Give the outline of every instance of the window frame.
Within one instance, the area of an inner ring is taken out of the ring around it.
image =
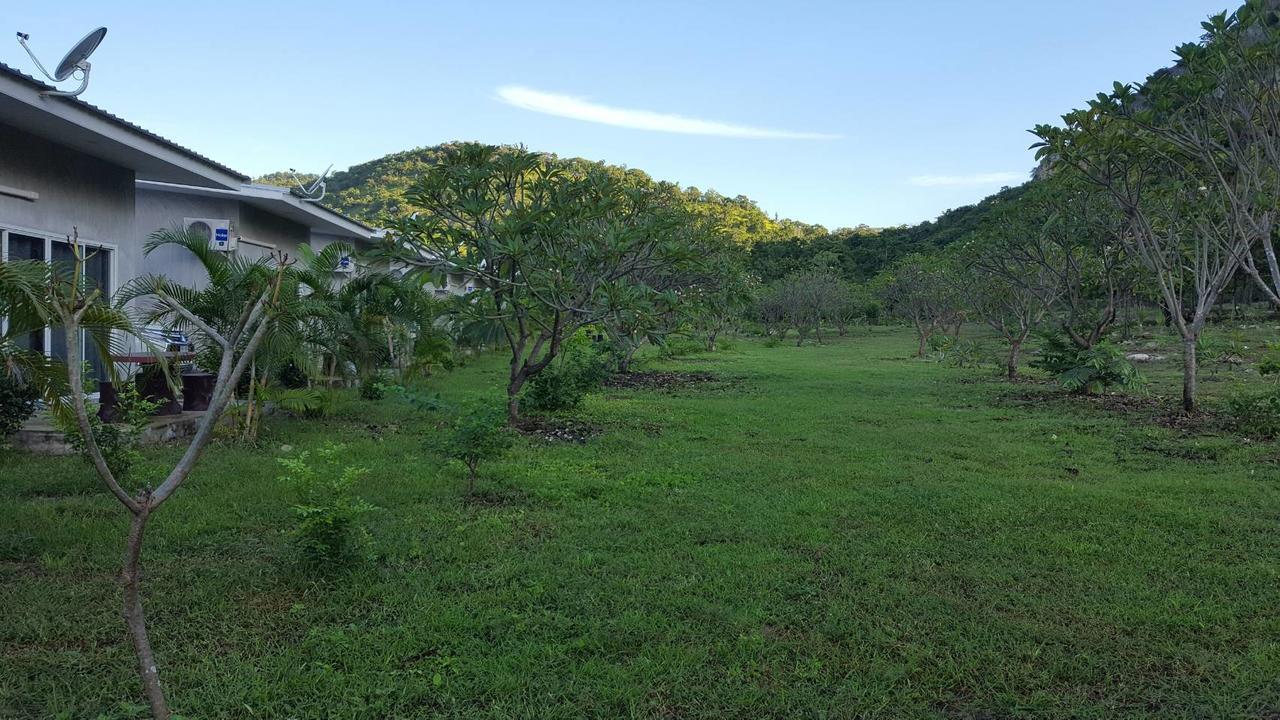
[[[57,233],[0,222],[0,261],[9,262],[9,237],[11,233],[44,239],[44,261],[47,265],[53,263],[53,242],[67,243],[68,235],[64,233]],[[118,290],[119,284],[118,280],[119,244],[87,238],[82,236],[77,239],[82,246],[106,250],[110,253],[107,269],[107,283],[110,296]],[[47,326],[43,329],[42,352],[47,357],[52,357],[52,328]],[[8,317],[0,317],[0,331],[8,332]]]

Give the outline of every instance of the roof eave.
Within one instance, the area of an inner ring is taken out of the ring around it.
[[[44,94],[50,87],[5,66],[0,66],[0,124],[6,124],[30,134],[134,171],[137,178],[211,187],[238,188],[249,178],[102,110],[77,99]]]

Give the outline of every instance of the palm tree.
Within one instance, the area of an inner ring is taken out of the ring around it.
[[[52,305],[56,300],[77,297],[82,311],[80,323],[93,350],[102,357],[109,373],[114,369],[108,357],[119,350],[127,338],[135,334],[135,328],[126,314],[115,309],[99,291],[90,288],[79,261],[69,267],[56,266],[39,260],[13,260],[0,263],[0,317],[4,321],[0,329],[0,375],[12,382],[33,388],[42,399],[56,409],[62,409],[69,389],[66,363],[29,346],[26,339],[48,327],[58,327],[60,323]],[[83,252],[74,229],[68,240],[77,254]]]
[[[413,361],[415,348],[438,339],[440,334],[434,324],[440,313],[437,301],[428,294],[418,276],[402,276],[392,272],[367,268],[344,282],[334,283],[333,274],[342,257],[353,255],[353,249],[344,243],[333,243],[316,253],[306,246],[299,249],[299,261],[294,270],[294,278],[304,290],[306,308],[311,322],[307,323],[309,344],[316,348],[325,374],[332,378],[345,374],[348,367],[353,368],[358,376],[367,377],[383,366],[390,365],[403,372]]]

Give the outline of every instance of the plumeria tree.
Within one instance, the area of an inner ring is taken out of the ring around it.
[[[1253,249],[1271,235],[1277,191],[1275,144],[1278,131],[1275,69],[1280,48],[1275,39],[1275,26],[1265,2],[1250,1],[1237,13],[1216,16],[1205,24],[1205,42],[1178,48],[1179,65],[1156,74],[1140,86],[1116,84],[1111,93],[1101,94],[1085,108],[1065,115],[1063,126],[1037,126],[1038,156],[1052,166],[1078,174],[1108,193],[1126,220],[1119,239],[1155,287],[1183,344],[1183,411],[1196,410],[1197,347],[1201,333],[1224,288],[1242,265],[1265,286],[1253,260]]]
[[[918,339],[917,357],[924,357],[931,336],[948,325],[958,323],[961,311],[953,279],[947,276],[952,271],[946,260],[913,252],[897,261],[878,276],[873,284],[877,292],[891,313],[910,322],[916,330]]]
[[[148,634],[142,599],[142,553],[145,533],[151,516],[174,495],[192,472],[232,400],[235,387],[278,320],[283,285],[289,261],[281,255],[271,260],[225,267],[219,283],[198,291],[180,286],[160,276],[148,276],[132,280],[119,303],[130,302],[148,319],[166,318],[187,328],[201,351],[201,357],[216,374],[209,408],[200,419],[195,433],[175,464],[161,476],[124,480],[98,441],[85,397],[83,368],[74,363],[68,364],[68,412],[78,431],[83,451],[102,483],[131,517],[122,566],[123,614],[137,660],[141,681],[154,718],[165,720],[171,715],[159,676],[158,665]],[[75,260],[72,272],[55,276],[47,299],[55,321],[65,330],[68,357],[81,357],[82,330],[91,336],[132,330],[121,307],[113,307],[83,279],[84,250],[74,238],[69,239]]]
[[[517,148],[463,143],[446,149],[437,163],[416,180],[407,197],[421,211],[398,222],[387,250],[401,263],[439,275],[461,273],[472,279],[477,290],[459,307],[463,323],[497,323],[510,354],[507,391],[509,421],[518,420],[520,392],[528,380],[546,368],[559,355],[563,341],[579,327],[597,322],[611,310],[602,297],[622,298],[621,285],[643,286],[639,279],[644,273],[691,259],[690,247],[681,238],[687,221],[677,188],[599,165],[576,163],[570,166],[551,157]]]

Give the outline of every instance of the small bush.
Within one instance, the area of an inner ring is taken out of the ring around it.
[[[930,335],[927,341],[927,346],[928,350],[934,353],[944,353],[955,344],[955,339],[951,336],[940,333],[935,333]]]
[[[375,376],[366,376],[361,381],[359,389],[359,395],[361,399],[369,401],[378,401],[384,399],[388,385]]]
[[[1041,336],[1042,343],[1040,355],[1031,362],[1031,366],[1054,374],[1063,388],[1069,391],[1090,394],[1100,393],[1111,387],[1138,388],[1144,381],[1134,365],[1125,358],[1121,349],[1111,343],[1103,341],[1086,350],[1076,347],[1063,333],[1051,333]]]
[[[511,444],[511,437],[506,426],[507,418],[505,406],[494,403],[476,403],[465,406],[463,411],[454,421],[445,448],[447,456],[462,463],[468,470],[468,494],[473,494],[479,463],[499,457]]]
[[[103,423],[92,410],[89,416],[90,428],[97,445],[108,467],[118,482],[123,483],[129,479],[133,471],[142,460],[142,456],[138,449],[141,436],[150,423],[151,414],[159,404],[142,397],[134,383],[126,383],[117,390],[116,409],[119,420],[115,423]],[[56,416],[55,421],[74,451],[90,462],[85,441],[78,424],[72,416],[67,414]]]
[[[1280,343],[1272,343],[1270,342],[1265,344],[1265,351],[1258,364],[1258,370],[1260,374],[1265,376],[1277,374],[1280,374]]]
[[[332,390],[302,387],[304,388],[268,388],[262,391],[261,397],[263,401],[273,403],[282,411],[309,419],[317,419],[333,415],[338,397]]]
[[[673,337],[667,339],[660,347],[658,351],[659,357],[666,359],[678,358],[707,352],[706,344],[694,339],[682,337]]]
[[[983,366],[990,360],[987,348],[980,343],[965,339],[958,339],[948,335],[940,334],[933,334],[928,341],[928,347],[931,351],[930,358],[940,363],[959,368],[974,368]]]
[[[360,523],[361,517],[376,508],[352,494],[354,482],[367,472],[364,468],[341,465],[341,457],[346,445],[327,443],[317,450],[300,452],[296,457],[278,459],[286,473],[278,478],[296,494],[297,501],[293,508],[297,523],[291,534],[306,565],[318,568],[329,568],[347,565],[363,558],[369,542],[368,532]]]
[[[291,361],[284,364],[277,373],[276,379],[278,384],[285,389],[302,389],[310,387],[310,380],[307,372]]]
[[[1268,438],[1280,437],[1280,386],[1272,386],[1260,392],[1241,388],[1227,397],[1224,406],[1225,413],[1229,422],[1237,432]]]
[[[599,388],[609,374],[609,360],[605,355],[589,345],[574,344],[540,373],[531,378],[523,398],[524,405],[532,410],[550,412],[568,410],[578,407],[588,393]]]
[[[445,410],[449,407],[443,400],[438,393],[412,387],[396,386],[393,390],[394,395],[418,413],[431,413]]]
[[[437,369],[452,370],[457,363],[457,349],[444,331],[434,326],[429,326],[415,339],[412,357],[406,371],[408,376],[414,378],[428,377]]]
[[[34,387],[4,374],[0,374],[0,439],[6,438],[19,430],[30,416],[34,413],[39,394]]]

